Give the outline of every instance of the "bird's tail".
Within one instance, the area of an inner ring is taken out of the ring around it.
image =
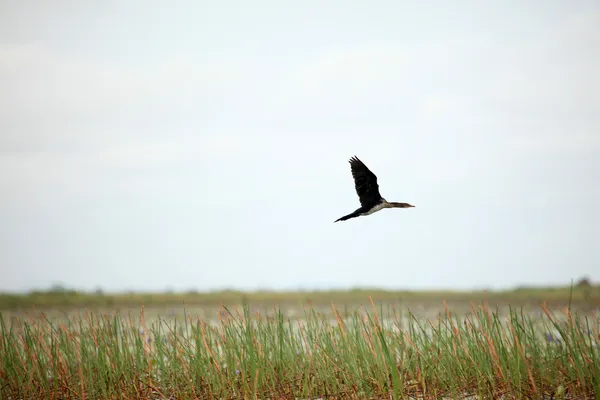
[[[335,221],[334,222],[334,223],[340,221],[345,221],[351,218],[353,218],[358,216],[361,214],[357,211],[356,211],[352,213],[344,216],[340,218]]]

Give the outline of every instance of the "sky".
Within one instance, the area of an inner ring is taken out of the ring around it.
[[[61,284],[81,290],[276,290],[375,287],[390,289],[500,289],[523,285],[565,285],[584,276],[600,281],[600,5],[597,1],[371,1],[127,1],[0,1],[0,291],[17,292]],[[338,223],[332,221],[359,208],[347,159],[356,154],[378,177],[381,194],[386,200],[412,203],[416,208],[388,210]]]

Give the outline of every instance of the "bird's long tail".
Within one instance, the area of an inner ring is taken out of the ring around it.
[[[335,221],[334,222],[334,223],[340,221],[345,221],[351,218],[358,217],[360,214],[358,211],[358,210],[351,213],[340,218]]]

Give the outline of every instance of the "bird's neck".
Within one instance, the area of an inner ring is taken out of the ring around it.
[[[407,208],[411,207],[408,203],[390,202],[388,203],[386,200],[387,205],[392,208]]]

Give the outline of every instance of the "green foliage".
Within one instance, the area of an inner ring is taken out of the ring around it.
[[[581,317],[568,311],[557,316],[544,307],[538,320],[515,308],[503,316],[484,305],[472,308],[467,317],[459,318],[448,311],[433,320],[422,320],[411,314],[404,315],[393,308],[376,307],[372,302],[372,308],[353,310],[345,319],[335,307],[328,316],[306,307],[303,318],[289,319],[277,308],[266,314],[252,313],[247,305],[241,311],[223,307],[219,320],[213,323],[187,314],[181,319],[146,322],[143,309],[139,317],[86,313],[61,322],[53,322],[48,319],[8,320],[0,313],[0,398],[313,398],[317,396],[336,399],[369,398],[459,398],[475,395],[481,398],[550,398],[597,398],[600,393],[600,320],[596,317]],[[548,332],[556,334],[557,341],[547,341]]]

